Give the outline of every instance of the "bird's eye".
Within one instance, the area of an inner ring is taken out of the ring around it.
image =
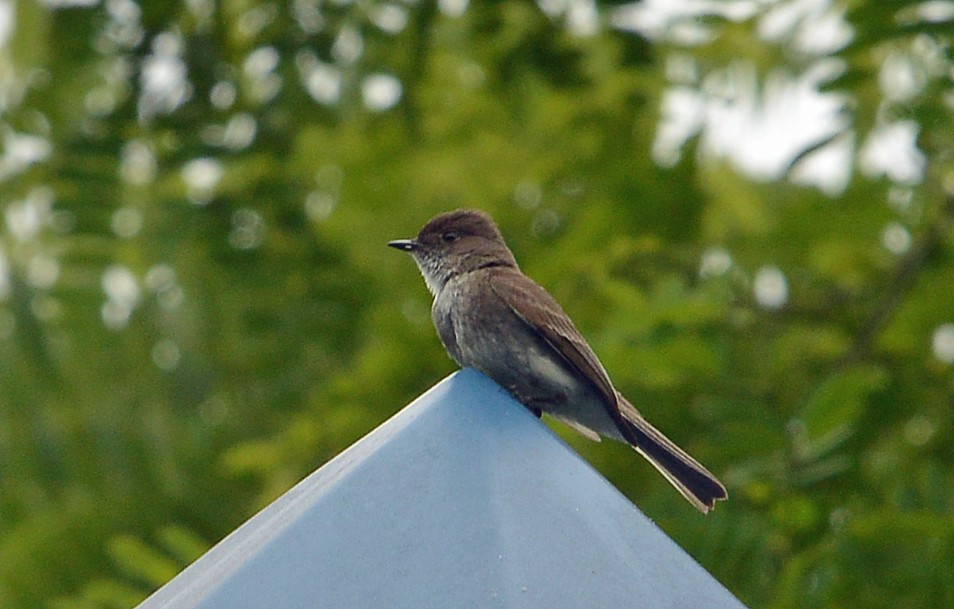
[[[442,241],[449,243],[459,240],[459,237],[458,233],[451,231],[442,234]]]

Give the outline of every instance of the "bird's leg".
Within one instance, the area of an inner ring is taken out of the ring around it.
[[[534,405],[535,400],[528,400],[522,402],[528,410],[538,418],[542,418],[543,409],[540,408]]]
[[[543,409],[540,408],[534,405],[535,402],[542,402],[546,403],[545,400],[524,397],[513,386],[508,386],[506,389],[511,396],[521,403],[533,414],[538,418],[542,418]]]

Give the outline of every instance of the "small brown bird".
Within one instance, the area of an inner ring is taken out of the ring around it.
[[[643,456],[703,514],[712,509],[716,501],[728,498],[726,489],[714,475],[656,429],[615,389],[603,365],[556,301],[541,287],[522,273],[493,220],[482,211],[458,210],[434,217],[421,230],[416,239],[393,240],[387,245],[411,253],[434,297],[432,317],[443,345],[454,360],[463,367],[473,367],[496,381],[537,416],[544,412],[564,422],[587,437],[597,441],[603,436],[628,443]]]

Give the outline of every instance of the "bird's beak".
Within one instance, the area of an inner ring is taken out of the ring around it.
[[[420,248],[420,243],[412,239],[401,239],[388,242],[388,246],[404,251],[408,252],[412,252]]]

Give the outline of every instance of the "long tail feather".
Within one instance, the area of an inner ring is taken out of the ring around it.
[[[723,484],[709,471],[644,419],[632,405],[619,395],[619,401],[624,427],[621,431],[628,442],[641,454],[691,503],[702,512],[706,513],[714,507],[716,501],[727,499],[727,492]]]

